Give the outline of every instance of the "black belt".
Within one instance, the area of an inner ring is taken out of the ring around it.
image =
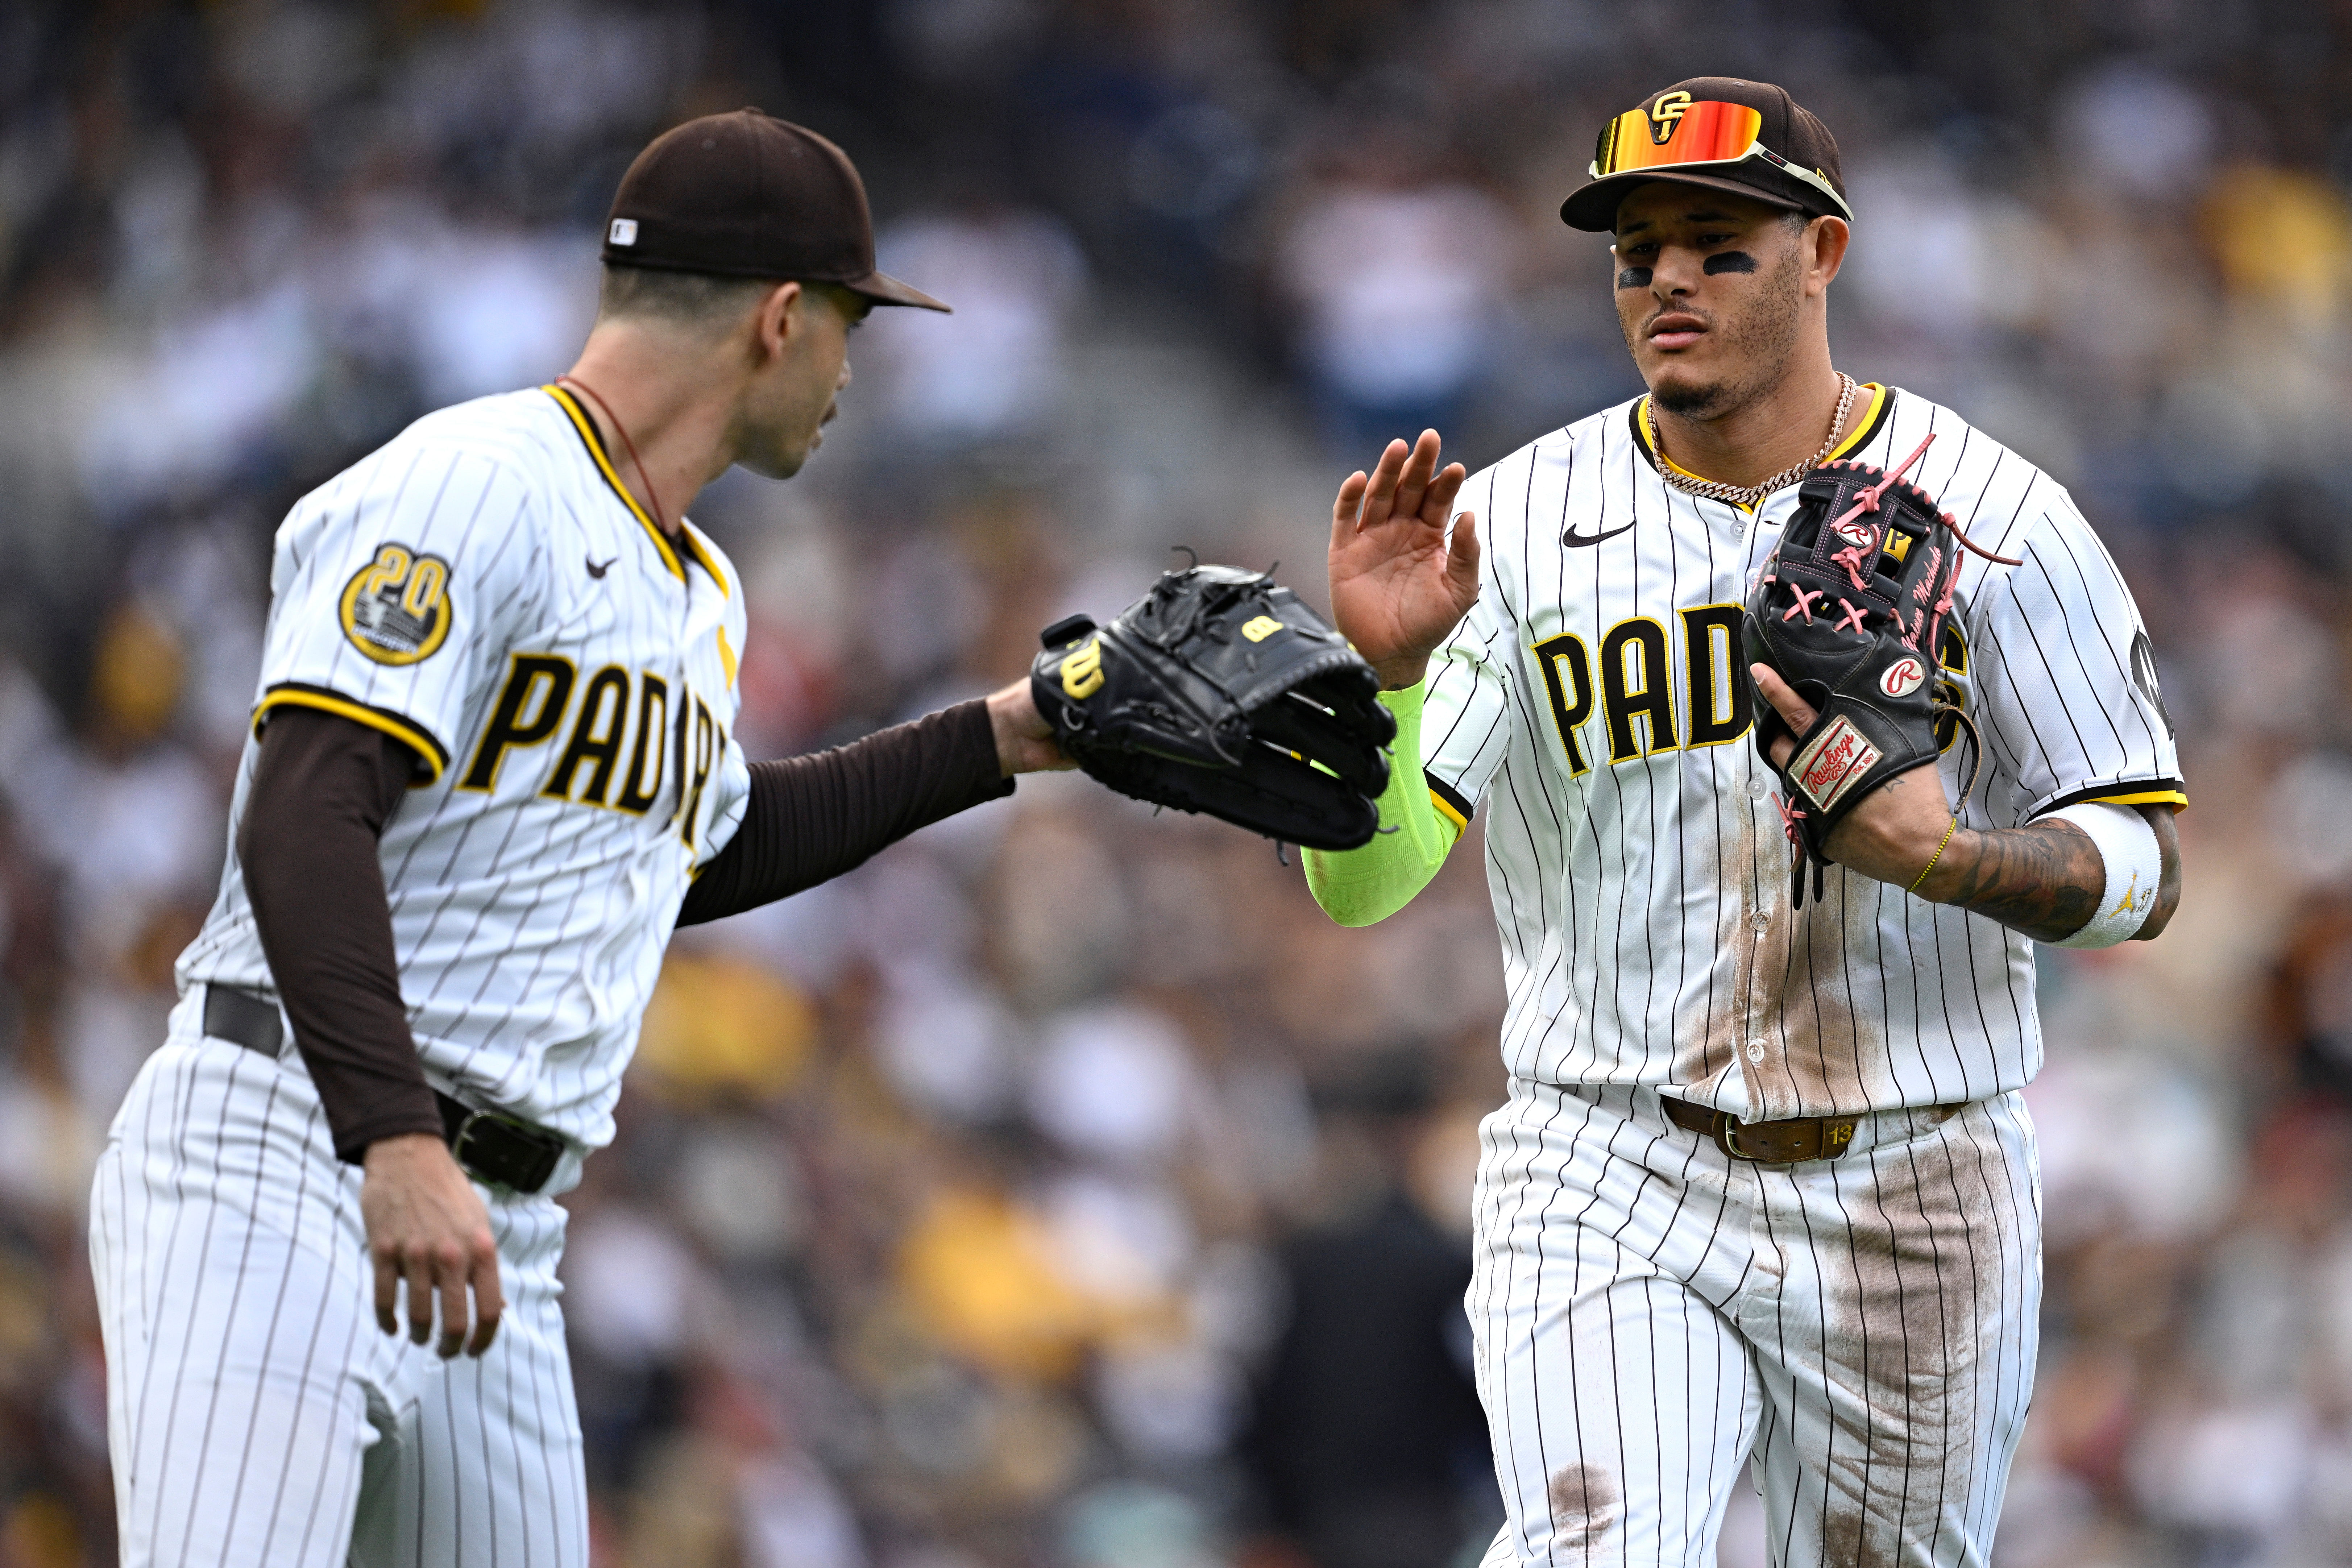
[[[552,1178],[566,1148],[560,1136],[503,1113],[474,1108],[436,1089],[435,1093],[443,1121],[445,1136],[459,1165],[478,1180],[535,1194]],[[205,1035],[224,1039],[275,1059],[279,1056],[285,1037],[279,1008],[257,994],[230,986],[206,984],[202,1026]]]

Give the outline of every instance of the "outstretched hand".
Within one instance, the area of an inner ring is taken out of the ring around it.
[[[1438,469],[1441,440],[1435,430],[1426,430],[1410,449],[1402,439],[1391,441],[1369,476],[1360,470],[1344,481],[1335,500],[1328,561],[1330,600],[1335,622],[1343,635],[1373,667],[1387,689],[1407,689],[1423,679],[1429,658],[1478,599],[1479,549],[1473,513],[1463,513],[1447,535],[1450,509],[1467,471],[1457,462]]]

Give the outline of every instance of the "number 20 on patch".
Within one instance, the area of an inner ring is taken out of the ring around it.
[[[373,563],[353,575],[340,598],[340,620],[347,638],[360,652],[375,662],[394,666],[412,665],[432,656],[446,639],[455,611],[448,563],[436,555],[415,553],[404,545],[388,542],[381,546]]]

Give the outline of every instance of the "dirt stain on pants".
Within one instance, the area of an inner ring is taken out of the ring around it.
[[[1548,1489],[1555,1548],[1570,1561],[1591,1562],[1609,1542],[1621,1513],[1622,1494],[1614,1478],[1597,1467],[1584,1463],[1570,1463],[1552,1472]]]
[[[1946,1561],[1954,1542],[1990,1527],[1981,1515],[2000,1491],[2032,1366],[2003,1341],[2002,1324],[2019,1314],[2036,1272],[2024,1252],[2037,1241],[2028,1194],[2015,1189],[1983,1126],[1982,1106],[1952,1116],[1915,1113],[1941,1126],[1864,1154],[1837,1172],[1839,1194],[1853,1221],[1844,1249],[1823,1248],[1820,1260],[1827,1330],[1820,1348],[1834,1431],[1822,1458],[1822,1542],[1827,1563],[1863,1568]]]

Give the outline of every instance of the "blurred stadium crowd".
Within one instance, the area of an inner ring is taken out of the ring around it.
[[[1677,77],[1713,71],[1780,79],[1838,132],[1861,225],[1832,317],[1843,367],[1948,402],[2067,482],[2135,581],[2189,766],[2189,900],[2161,943],[2043,958],[2051,1066],[2038,1085],[2050,1249],[2042,1379],[2000,1544],[2000,1568],[2241,1568],[2352,1563],[2352,703],[2346,702],[2352,434],[2352,24],[2319,4],[1501,0],[712,0],[706,5],[573,0],[15,0],[0,14],[0,1563],[47,1568],[111,1560],[100,1361],[81,1237],[88,1171],[124,1084],[162,1032],[173,959],[209,900],[257,659],[269,533],[291,500],[433,405],[542,380],[569,363],[593,298],[595,228],[626,159],[677,118],[756,102],[840,140],[866,172],[889,269],[954,302],[952,319],[886,311],[859,336],[838,434],[791,487],[731,476],[697,509],[751,584],[742,736],[755,757],[832,742],[1006,679],[1059,613],[1116,611],[1181,543],[1319,588],[1329,489],[1387,437],[1435,423],[1473,466],[1637,388],[1613,330],[1601,245],[1555,219],[1603,117]],[[566,1278],[601,1563],[804,1568],[1402,1568],[1472,1562],[1499,1516],[1462,1357],[1475,1120],[1501,1099],[1499,962],[1475,855],[1386,926],[1339,931],[1266,844],[1053,777],[899,846],[837,884],[679,942],[647,1028],[618,1140],[576,1192]],[[1724,1560],[1762,1562],[1743,1509]]]

